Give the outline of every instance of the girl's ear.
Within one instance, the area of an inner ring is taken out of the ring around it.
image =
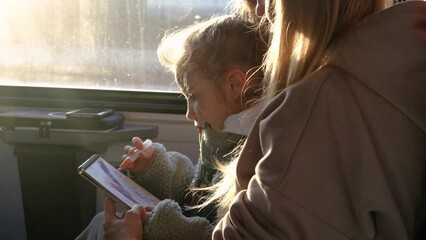
[[[228,87],[228,93],[232,98],[234,101],[238,101],[239,104],[241,101],[242,92],[245,85],[246,79],[246,72],[239,68],[235,67],[232,67],[228,72],[226,76],[226,79]]]

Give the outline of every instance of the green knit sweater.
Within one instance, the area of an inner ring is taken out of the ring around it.
[[[205,195],[204,191],[193,194],[188,192],[189,187],[201,187],[210,186],[220,178],[219,173],[214,166],[213,162],[217,161],[223,164],[229,162],[231,158],[231,153],[244,136],[227,132],[213,130],[208,123],[203,129],[200,139],[200,156],[196,167],[189,158],[180,153],[166,150],[164,146],[158,143],[153,144],[155,151],[154,155],[147,168],[143,173],[135,175],[134,180],[162,200],[154,209],[152,215],[144,226],[144,240],[157,239],[210,239],[216,215],[216,206],[211,204],[201,209],[185,210],[185,206],[197,204],[201,196]]]

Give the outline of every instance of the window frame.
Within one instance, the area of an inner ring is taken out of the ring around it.
[[[5,107],[51,108],[75,109],[80,108],[111,108],[116,111],[139,112],[179,114],[185,114],[186,110],[186,100],[180,93],[174,92],[123,91],[117,90],[106,90],[59,88],[41,87],[16,86],[0,86],[0,106]]]

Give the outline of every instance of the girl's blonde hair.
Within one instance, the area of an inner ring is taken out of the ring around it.
[[[220,76],[228,71],[231,67],[236,66],[246,70],[247,72],[254,73],[262,64],[263,57],[267,49],[267,43],[264,39],[266,31],[259,32],[253,23],[247,19],[233,15],[224,15],[222,16],[215,16],[210,19],[187,27],[176,31],[166,33],[159,46],[157,53],[160,63],[175,75],[176,82],[184,93],[188,90],[187,76],[196,71],[201,71],[207,78],[220,84]],[[258,91],[258,95],[261,95],[261,91]],[[256,84],[259,85],[260,81]]]
[[[265,97],[270,98],[274,96],[283,89],[302,80],[310,74],[325,65],[327,61],[327,53],[331,48],[332,43],[352,25],[365,17],[370,15],[391,5],[393,1],[385,0],[334,0],[322,1],[300,0],[274,0],[274,14],[273,35],[271,40],[271,44],[264,63],[265,71]]]

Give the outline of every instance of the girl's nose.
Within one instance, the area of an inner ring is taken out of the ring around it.
[[[192,107],[189,102],[188,104],[187,102],[187,105],[186,118],[191,121],[194,121],[196,118],[196,116],[193,110],[192,111]]]

